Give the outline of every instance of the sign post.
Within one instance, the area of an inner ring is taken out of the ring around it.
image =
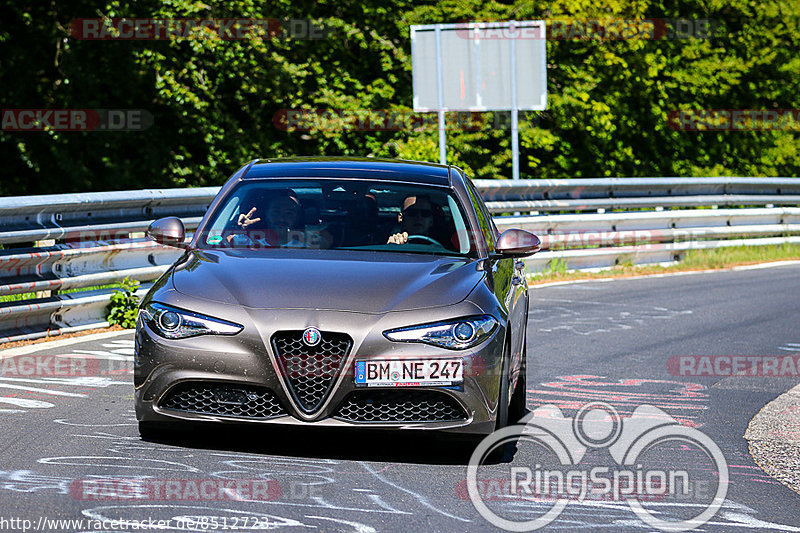
[[[438,118],[439,140],[440,164],[446,164],[446,141],[445,118],[443,90],[443,69],[442,60],[441,37],[441,25],[436,25],[436,56],[437,78],[437,100]]]
[[[546,34],[544,21],[505,21],[493,23],[474,22],[470,23],[418,25],[411,26],[413,97],[413,110],[419,112],[438,112],[438,122],[440,163],[446,164],[446,146],[445,113],[449,111],[511,111],[512,155],[512,179],[519,179],[519,139],[518,110],[542,110],[546,108]]]
[[[516,22],[511,20],[511,32],[509,48],[510,50],[510,64],[513,66],[510,68],[511,114],[512,144],[512,180],[519,180],[519,150],[518,127],[518,112],[517,97],[516,74],[516,28],[512,25]]]

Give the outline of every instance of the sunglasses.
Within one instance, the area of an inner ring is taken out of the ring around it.
[[[433,213],[432,209],[414,208],[409,208],[405,210],[404,209],[403,214],[407,216],[420,217],[432,217]]]

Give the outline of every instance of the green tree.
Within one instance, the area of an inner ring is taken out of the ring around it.
[[[336,127],[322,119],[307,128],[289,129],[279,119],[289,109],[335,109],[353,115],[369,110],[409,112],[412,99],[409,27],[413,24],[475,20],[650,18],[711,19],[719,23],[711,39],[606,40],[592,39],[549,40],[547,44],[549,105],[546,111],[521,115],[521,176],[553,178],[618,176],[799,175],[800,154],[797,131],[686,132],[669,128],[670,111],[698,109],[796,109],[800,107],[799,0],[711,2],[681,0],[512,2],[442,0],[437,2],[328,0],[309,2],[239,0],[207,3],[184,0],[116,0],[98,4],[80,0],[41,3],[1,0],[5,15],[0,32],[0,92],[4,108],[98,108],[145,109],[155,117],[152,127],[142,132],[66,132],[26,133],[0,131],[0,195],[211,185],[223,182],[240,165],[253,158],[298,155],[359,155],[439,160],[435,127],[363,131],[349,122]],[[75,18],[107,17],[312,19],[329,30],[324,39],[290,39],[256,36],[242,41],[202,37],[167,40],[79,40],[69,35],[69,23]],[[510,133],[507,113],[489,114],[481,127],[448,130],[448,159],[480,178],[510,176]]]

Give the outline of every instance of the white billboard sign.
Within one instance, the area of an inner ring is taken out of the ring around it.
[[[441,109],[452,111],[543,110],[546,106],[547,91],[546,76],[546,35],[544,21],[507,21],[492,23],[471,23],[411,26],[412,54],[413,106],[415,111],[437,111]],[[442,101],[439,103],[439,81],[437,57],[441,58]],[[440,45],[437,51],[437,27]]]
[[[544,21],[503,21],[421,25],[411,26],[413,99],[413,110],[421,112],[436,111],[439,115],[439,135],[440,163],[446,163],[445,123],[445,111],[511,111],[512,125],[512,172],[514,180],[519,178],[518,110],[545,110],[547,101],[546,64],[546,29]]]

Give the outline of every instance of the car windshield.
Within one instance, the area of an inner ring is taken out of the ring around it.
[[[302,248],[326,250],[355,250],[452,255],[476,257],[476,247],[462,207],[448,188],[386,182],[351,180],[305,179],[273,179],[245,181],[229,193],[209,219],[197,241],[199,248]]]

